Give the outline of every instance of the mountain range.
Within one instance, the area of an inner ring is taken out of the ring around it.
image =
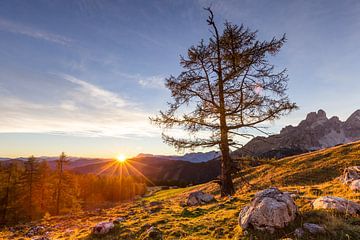
[[[335,116],[328,118],[324,110],[320,110],[317,112],[312,112],[307,115],[306,119],[302,120],[297,126],[286,126],[277,134],[266,137],[259,136],[254,138],[241,148],[232,154],[237,157],[242,156],[264,157],[271,158],[273,157],[278,158],[321,149],[355,141],[360,140],[360,110],[355,111],[346,121],[342,122]]]

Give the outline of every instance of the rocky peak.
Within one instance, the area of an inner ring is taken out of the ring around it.
[[[310,123],[316,122],[320,120],[328,120],[326,114],[327,113],[323,110],[321,109],[316,113],[317,112],[312,112],[307,115],[306,120],[308,122],[312,122]]]
[[[249,151],[254,156],[278,157],[287,156],[301,152],[310,151],[335,146],[335,145],[360,140],[360,110],[355,111],[344,123],[339,118],[335,116],[328,119],[325,111],[320,109],[316,112],[307,113],[306,119],[302,120],[298,126],[287,126],[280,131],[280,134],[271,135],[265,139],[254,138],[250,141],[241,149],[236,152],[240,155],[249,155]]]
[[[355,125],[360,126],[360,109],[356,111],[345,121],[345,123],[348,127],[350,125]]]

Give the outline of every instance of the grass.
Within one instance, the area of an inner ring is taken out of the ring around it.
[[[345,167],[355,165],[360,165],[360,142],[328,149],[272,161],[257,167],[244,170],[242,174],[254,187],[249,187],[241,182],[239,178],[235,180],[237,191],[232,199],[218,197],[219,190],[216,184],[210,183],[183,188],[153,191],[150,195],[132,202],[122,204],[117,207],[96,212],[86,212],[68,216],[52,217],[31,224],[36,225],[43,225],[49,229],[51,239],[82,239],[86,240],[101,239],[142,239],[150,226],[155,226],[162,231],[164,239],[181,239],[185,240],[200,239],[250,239],[250,233],[252,239],[280,239],[288,237],[295,239],[294,230],[305,222],[321,224],[326,227],[326,234],[314,236],[306,235],[302,239],[333,239],[339,240],[360,239],[360,216],[348,216],[325,211],[312,210],[311,201],[320,196],[333,195],[360,202],[360,193],[354,193],[336,179]],[[238,225],[238,215],[242,207],[248,204],[256,192],[270,186],[275,186],[284,191],[294,192],[300,196],[295,201],[299,209],[300,213],[295,222],[287,227],[272,234],[257,232],[248,232],[246,235]],[[181,207],[180,202],[185,200],[187,195],[194,190],[203,190],[210,193],[216,194],[217,202],[202,206],[188,207]],[[126,220],[105,236],[98,237],[91,234],[91,227],[99,222],[112,220],[123,216]],[[0,238],[26,239],[24,234],[29,226],[25,226],[14,234],[7,230],[0,231]],[[149,203],[155,201],[161,202],[161,207],[156,206],[159,211],[153,211]]]

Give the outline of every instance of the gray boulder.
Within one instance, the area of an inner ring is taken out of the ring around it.
[[[360,204],[354,202],[349,200],[338,197],[328,196],[324,196],[318,198],[314,200],[312,204],[314,209],[328,209],[333,210],[337,212],[342,213],[353,215],[360,213]]]
[[[98,223],[94,228],[93,226],[93,234],[100,235],[106,234],[111,230],[114,228],[114,223],[112,222],[100,222],[102,223]]]
[[[202,191],[195,191],[197,192],[192,192],[188,197],[186,203],[187,206],[191,206],[200,205],[206,204],[211,202],[216,201],[213,195],[206,193],[205,193]]]
[[[243,208],[239,215],[239,225],[244,229],[253,228],[257,230],[268,231],[272,233],[276,230],[284,227],[295,219],[298,209],[290,195],[287,193],[282,192],[276,188],[270,188],[257,193],[256,193],[254,198],[250,205]]]

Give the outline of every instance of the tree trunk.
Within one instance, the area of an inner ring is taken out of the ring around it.
[[[231,174],[232,167],[232,163],[229,148],[228,142],[227,131],[225,130],[221,130],[221,136],[222,140],[221,147],[222,158],[221,165],[221,196],[224,196],[233,195],[235,192]]]
[[[224,92],[224,86],[222,68],[222,59],[220,47],[220,40],[218,31],[216,26],[213,20],[213,15],[210,9],[211,16],[209,23],[213,26],[216,38],[217,65],[217,69],[219,92],[219,107],[220,127],[221,141],[220,146],[222,154],[221,165],[221,196],[226,196],[231,195],[235,193],[231,173],[232,167],[232,163],[230,155],[228,136],[228,129],[226,119],[225,99]]]

